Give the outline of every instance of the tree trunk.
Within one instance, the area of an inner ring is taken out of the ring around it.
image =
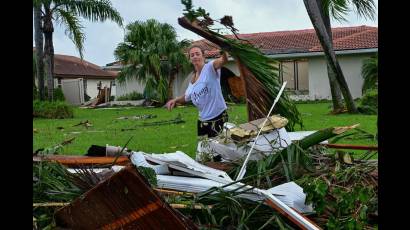
[[[332,113],[336,114],[341,112],[344,110],[344,106],[340,89],[339,85],[336,78],[335,73],[332,69],[329,62],[326,59],[327,65],[327,69],[329,82],[331,93],[332,99],[333,109]],[[324,9],[322,2],[324,0],[316,0],[322,16],[326,30],[331,41],[333,46],[333,39],[328,9]]]
[[[45,39],[44,54],[45,63],[47,79],[48,95],[48,99],[49,101],[53,101],[54,97],[53,92],[54,94],[54,76],[53,78],[54,70],[54,56],[53,39],[52,37],[54,29],[53,30],[52,16],[50,11],[51,10],[46,8],[46,14],[44,20],[44,26],[43,31]]]
[[[316,0],[304,0],[304,3],[317,35],[325,54],[325,56],[330,66],[334,72],[336,79],[339,84],[342,93],[346,103],[347,108],[349,113],[359,113],[354,102],[340,66],[336,58],[332,43],[325,27],[324,21],[322,17],[318,6]]]
[[[41,7],[34,7],[34,31],[35,35],[36,61],[36,73],[38,81],[38,85],[39,95],[40,100],[45,100],[44,76],[44,72],[43,51],[43,37],[41,25],[42,20],[41,19]]]
[[[168,100],[173,98],[173,85],[176,78],[177,72],[171,71],[171,73],[168,83]]]
[[[344,106],[343,99],[342,97],[340,88],[335,75],[336,75],[333,71],[329,63],[327,63],[327,69],[329,82],[330,86],[331,94],[332,99],[333,109],[332,113],[335,114],[340,113],[344,110]]]

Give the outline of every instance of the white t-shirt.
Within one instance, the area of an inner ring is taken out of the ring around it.
[[[221,88],[220,83],[220,69],[216,70],[213,66],[213,60],[204,65],[202,69],[199,77],[193,85],[190,80],[190,82],[186,90],[185,95],[185,101],[191,101],[198,108],[199,112],[199,119],[202,121],[206,121],[214,118],[221,114],[227,107],[225,101],[223,97]]]

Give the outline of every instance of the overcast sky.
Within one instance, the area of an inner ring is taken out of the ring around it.
[[[194,8],[201,7],[210,13],[211,18],[218,19],[225,15],[229,15],[233,17],[234,25],[239,31],[239,33],[247,33],[302,29],[313,28],[306,11],[302,0],[196,0],[192,0]],[[178,35],[178,40],[187,39],[197,40],[202,38],[182,27],[177,22],[177,18],[182,16],[184,7],[179,0],[112,0],[112,4],[119,12],[124,20],[124,25],[133,22],[137,20],[142,21],[153,18],[160,22],[171,24],[175,29]],[[115,61],[113,53],[118,43],[122,42],[125,30],[112,22],[108,21],[102,23],[96,22],[90,22],[83,20],[84,31],[86,35],[84,59],[98,65],[102,66],[108,63]],[[79,56],[79,55],[72,42],[64,33],[64,29],[57,24],[55,30],[53,38],[55,53],[68,55]],[[377,17],[374,21],[358,18],[356,14],[352,12],[347,17],[348,22],[342,22],[332,21],[332,27],[365,25],[374,26],[378,25]],[[378,5],[378,0],[375,0],[376,6]],[[33,37],[33,47],[34,45],[34,35]]]

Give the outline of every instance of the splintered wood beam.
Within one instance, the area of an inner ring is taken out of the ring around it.
[[[101,164],[111,164],[115,161],[115,157],[102,157],[80,156],[58,155],[51,155],[49,156],[33,156],[33,162],[46,161],[55,161],[61,164],[68,166],[84,165]],[[126,156],[121,156],[116,160],[116,165],[125,165],[129,163],[130,161],[128,157]]]

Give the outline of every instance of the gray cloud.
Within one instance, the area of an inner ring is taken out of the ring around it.
[[[216,0],[193,0],[194,7],[201,7],[207,10],[212,18],[218,19],[226,15],[232,15],[236,27],[240,33],[249,33],[313,28],[307,14],[302,0],[226,0],[222,1]],[[112,0],[112,4],[120,13],[124,19],[125,25],[136,20],[144,21],[153,17],[160,22],[170,24],[175,28],[178,35],[178,39],[188,39],[197,40],[202,38],[199,36],[179,26],[177,22],[177,18],[182,16],[184,7],[179,0]],[[109,21],[102,23],[83,21],[84,31],[86,35],[84,58],[89,61],[98,65],[104,65],[115,60],[113,53],[117,45],[123,40],[124,30],[114,23]],[[56,25],[54,36],[55,53],[79,56],[73,44],[64,33],[64,29]],[[363,25],[378,26],[377,16],[375,21],[371,21],[358,18],[356,14],[350,13],[347,17],[348,21],[344,22],[332,21],[332,26],[352,26]],[[375,2],[377,7],[378,2],[377,0]]]

